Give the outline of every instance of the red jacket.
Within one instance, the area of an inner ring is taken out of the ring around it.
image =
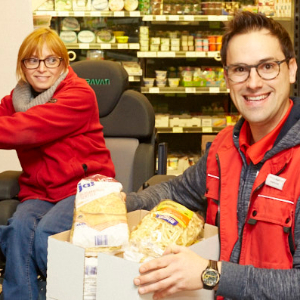
[[[242,235],[242,243],[239,263],[243,265],[252,265],[259,268],[290,269],[294,265],[289,243],[289,233],[293,236],[295,211],[297,200],[300,194],[300,178],[294,175],[300,164],[300,145],[284,150],[265,162],[259,172],[252,187],[248,211]],[[208,199],[207,222],[215,225],[219,215],[220,241],[221,251],[220,260],[229,261],[232,250],[238,238],[237,221],[237,210],[238,192],[240,184],[240,175],[242,168],[242,162],[241,157],[233,143],[232,134],[233,128],[228,127],[217,136],[210,149],[207,161],[207,190],[206,195]],[[266,182],[268,174],[274,174],[279,181],[284,183],[282,188],[274,184]]]
[[[29,199],[38,199],[56,202],[75,194],[78,181],[88,175],[98,174],[114,177],[115,173],[109,150],[106,148],[101,124],[99,122],[99,115],[96,97],[94,92],[84,79],[79,78],[69,66],[69,72],[67,76],[59,85],[52,98],[58,100],[35,106],[24,112],[15,112],[12,102],[13,91],[7,96],[2,99],[0,106],[0,149],[16,149],[23,171],[19,180],[20,186],[19,198],[23,201]]]

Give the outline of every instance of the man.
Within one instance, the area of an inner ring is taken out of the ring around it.
[[[300,248],[298,244],[300,240],[300,217],[298,200],[300,193],[300,135],[300,101],[290,99],[290,84],[295,82],[297,66],[291,40],[285,29],[277,22],[260,14],[243,12],[236,15],[229,25],[222,42],[221,56],[227,83],[232,100],[242,117],[235,127],[227,127],[217,135],[209,150],[199,162],[171,181],[150,187],[140,193],[127,195],[127,207],[129,211],[142,208],[150,209],[162,199],[172,199],[195,211],[200,210],[206,213],[206,222],[218,226],[220,234],[220,259],[216,264],[201,257],[186,248],[173,245],[167,249],[162,257],[143,264],[140,268],[141,275],[134,280],[141,294],[154,292],[153,299],[161,299],[182,290],[190,290],[206,288],[216,290],[216,295],[231,299],[300,299]]]

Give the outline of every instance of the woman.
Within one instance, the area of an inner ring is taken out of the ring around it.
[[[78,77],[69,65],[68,53],[65,46],[54,30],[47,28],[39,28],[27,36],[19,49],[16,71],[19,81],[11,94],[3,98],[0,105],[0,149],[16,149],[23,171],[19,179],[20,187],[19,198],[21,202],[7,226],[0,226],[0,238],[1,248],[6,258],[5,278],[3,284],[3,292],[4,300],[38,300],[38,286],[37,275],[41,274],[46,277],[47,263],[47,240],[49,236],[71,228],[73,216],[73,208],[77,185],[80,179],[89,175],[98,174],[114,177],[115,173],[109,151],[105,145],[95,94],[85,80]]]

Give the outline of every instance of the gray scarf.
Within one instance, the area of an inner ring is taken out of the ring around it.
[[[16,86],[13,92],[13,100],[12,98],[14,108],[16,112],[24,112],[28,110],[28,109],[37,105],[44,104],[48,102],[52,97],[55,91],[58,86],[66,77],[69,71],[67,69],[67,72],[61,74],[60,76],[54,84],[54,85],[34,98],[33,97],[30,84],[22,82],[22,83],[19,82]]]

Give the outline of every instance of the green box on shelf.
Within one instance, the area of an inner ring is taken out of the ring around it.
[[[182,85],[185,87],[206,87],[206,82],[208,82],[204,79],[201,79],[197,81],[182,81]]]

